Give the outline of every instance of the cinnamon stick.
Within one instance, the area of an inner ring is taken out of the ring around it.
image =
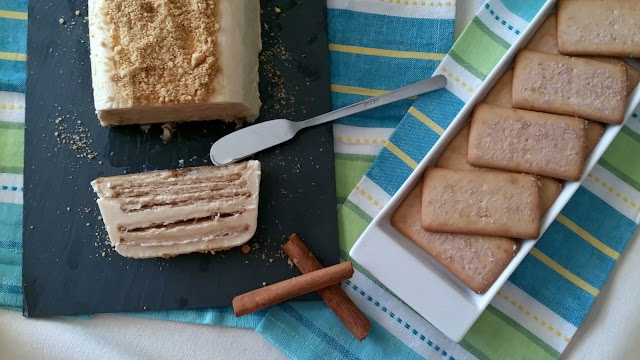
[[[340,286],[336,284],[316,291],[324,301],[332,310],[350,332],[360,341],[366,337],[371,328],[371,324],[366,317],[344,291]],[[309,273],[324,268],[304,244],[297,234],[292,234],[283,248],[293,262],[303,274]]]
[[[232,302],[235,315],[239,317],[262,309],[304,294],[310,293],[348,279],[352,276],[354,271],[351,262],[343,263],[305,274],[264,287],[235,297]]]

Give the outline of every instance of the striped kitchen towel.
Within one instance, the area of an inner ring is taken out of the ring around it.
[[[640,166],[628,155],[640,152],[640,120],[635,116],[624,129],[583,186],[460,344],[454,344],[391,294],[356,264],[357,273],[342,286],[373,321],[372,333],[363,343],[356,342],[322,303],[288,303],[260,313],[244,322],[237,322],[229,308],[203,310],[199,312],[171,312],[143,314],[172,320],[256,328],[268,339],[293,358],[435,358],[444,360],[482,358],[557,358],[571,339],[640,219]],[[344,204],[339,212],[342,258],[347,259],[349,250],[359,235],[396,190],[517,37],[521,35],[544,1],[491,0],[486,3],[450,51],[456,2],[392,0],[329,0],[333,106],[339,107],[436,73],[443,73],[452,80],[447,89],[346,119],[335,125],[336,157],[339,202]],[[22,142],[24,123],[24,98],[23,94],[0,92],[0,307],[21,309],[21,302]],[[22,0],[0,0],[0,28],[5,36],[0,41],[0,91],[23,91],[26,29],[26,2]],[[3,39],[14,39],[7,45]]]
[[[22,306],[21,275],[22,251],[22,213],[24,125],[24,93],[26,70],[26,34],[27,26],[26,1],[14,0],[0,1],[0,196],[0,307],[20,310]]]
[[[552,359],[559,358],[589,310],[615,263],[640,221],[640,166],[632,156],[640,151],[640,118],[635,114],[557,219],[522,263],[461,343],[454,343],[414,312],[357,264],[355,276],[343,284],[343,288],[373,321],[371,336],[361,343],[356,342],[326,308],[305,304],[291,303],[276,307],[268,314],[257,330],[292,358],[314,358],[321,355],[327,358],[407,358],[422,357],[448,360],[459,359]],[[345,187],[345,176],[352,182],[357,170],[367,168],[367,161],[380,150],[372,166],[348,193],[340,189],[344,202],[339,213],[341,256],[347,261],[349,250],[362,232],[398,189],[510,47],[523,33],[545,2],[541,0],[488,0],[480,9],[434,73],[448,76],[447,89],[424,95],[413,103],[388,139],[380,128],[393,124],[392,110],[373,111],[357,119],[350,119],[335,127],[338,177]],[[397,45],[378,40],[359,44],[358,52],[363,57],[369,54],[388,59],[362,59],[358,62],[332,62],[333,67],[352,66],[362,72],[349,76],[348,70],[332,72],[334,99],[341,100],[345,82],[352,88],[368,88],[361,95],[376,95],[377,84],[395,83],[398,72],[388,73],[386,83],[379,71],[376,83],[365,76],[367,67],[405,55],[379,50]],[[332,1],[331,18],[368,19],[382,7],[357,6],[368,1],[337,1]],[[352,45],[345,33],[359,31],[349,26],[340,27],[340,21],[331,21],[332,41],[332,59],[344,55],[335,53]],[[432,3],[412,1],[380,1],[389,4],[386,10],[391,15],[393,4],[409,7],[413,4]],[[379,129],[360,129],[368,125]],[[401,47],[405,39],[397,39]],[[377,140],[377,149],[370,144]],[[311,344],[301,348],[300,343]]]

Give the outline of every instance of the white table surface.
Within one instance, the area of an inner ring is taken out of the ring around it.
[[[287,359],[284,354],[252,330],[189,324],[112,315],[98,315],[91,319],[25,319],[19,312],[0,310],[0,359],[84,359],[89,358],[112,359],[219,359]],[[614,270],[585,320],[563,355],[563,359],[600,359],[611,358],[626,359],[637,358],[640,351],[640,309],[638,303],[640,296],[637,271],[640,267],[640,230],[634,236],[630,244],[621,256]],[[458,11],[456,25],[456,37],[470,20],[484,0],[457,0]]]

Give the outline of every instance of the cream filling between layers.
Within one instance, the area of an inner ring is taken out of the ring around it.
[[[212,173],[194,171],[183,177],[165,177],[166,172],[127,175],[95,180],[92,185],[99,196],[98,204],[106,226],[109,237],[117,252],[127,257],[144,258],[175,255],[199,251],[210,251],[226,249],[241,245],[250,239],[255,233],[257,225],[260,165],[256,160],[241,164],[232,165],[229,171],[213,173],[224,168],[212,168]],[[235,197],[219,200],[213,195],[217,192],[202,193],[201,201],[180,206],[181,194],[179,190],[187,186],[184,182],[199,180],[197,174],[209,179],[234,177],[240,171],[240,178],[230,181],[228,193],[242,193]],[[140,190],[151,185],[166,184],[166,195],[161,195],[163,199],[175,199],[177,206],[162,205],[138,211],[124,211],[125,201],[132,202],[133,197],[117,197],[114,188],[124,192],[128,181],[131,185],[130,189]],[[234,187],[240,184],[245,186]]]

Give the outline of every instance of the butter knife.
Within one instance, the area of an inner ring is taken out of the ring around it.
[[[318,125],[401,100],[443,88],[446,86],[447,80],[445,76],[439,75],[400,88],[379,96],[374,97],[303,121],[293,121],[285,119],[279,119],[262,122],[236,131],[221,138],[213,144],[210,150],[210,157],[213,165],[224,165],[241,160],[261,151],[290,140],[301,130],[305,128]]]

